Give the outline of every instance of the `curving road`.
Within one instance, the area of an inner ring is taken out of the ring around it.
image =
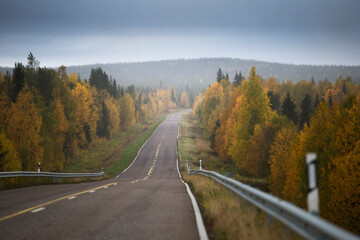
[[[195,239],[199,238],[193,207],[185,186],[180,179],[176,163],[177,156],[176,149],[179,119],[182,112],[170,114],[143,146],[136,159],[128,169],[114,179],[98,182],[75,184],[53,185],[39,186],[0,192],[0,239],[6,239]]]

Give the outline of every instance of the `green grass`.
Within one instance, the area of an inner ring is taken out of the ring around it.
[[[110,176],[113,176],[118,173],[121,172],[130,165],[133,160],[136,156],[138,151],[141,147],[152,134],[156,129],[161,122],[165,119],[165,116],[162,116],[159,120],[155,121],[151,126],[136,138],[127,145],[121,153],[117,161],[112,162],[112,163],[108,169],[110,173],[106,173]]]
[[[218,171],[222,173],[229,172],[236,175],[238,172],[235,165],[217,158],[210,149],[209,145],[209,141],[204,135],[200,127],[199,121],[190,114],[182,115],[178,149],[180,164],[180,168],[183,178],[190,186],[199,204],[210,239],[299,239],[301,238],[277,221],[267,216],[261,211],[211,179],[200,175],[189,176],[186,171],[185,163],[187,160],[192,168],[198,168],[197,156],[202,159],[203,167],[208,170]]]
[[[132,125],[129,129],[118,134],[94,147],[82,156],[79,156],[79,162],[82,172],[99,172],[102,166],[107,178],[113,177],[125,169],[132,162],[140,148],[155,130],[160,123],[165,119],[167,114],[161,114],[154,119],[146,123],[137,123]],[[79,171],[74,161],[70,167],[71,171]]]

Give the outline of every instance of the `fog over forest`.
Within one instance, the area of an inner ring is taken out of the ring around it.
[[[182,88],[189,87],[199,89],[205,88],[216,80],[216,72],[220,67],[225,75],[227,72],[232,82],[236,71],[242,73],[242,76],[247,77],[252,66],[256,66],[257,73],[266,79],[270,77],[275,77],[280,83],[289,80],[297,82],[301,80],[311,80],[312,77],[315,82],[326,78],[331,82],[335,82],[340,75],[345,78],[350,76],[354,82],[360,83],[360,66],[320,65],[303,65],[287,64],[250,60],[226,58],[203,58],[199,59],[183,60],[185,59],[142,62],[128,63],[117,63],[71,66],[67,66],[67,74],[74,72],[80,74],[81,78],[88,79],[92,68],[100,67],[110,76],[116,79],[117,83],[123,86],[133,85],[138,86],[160,86],[160,81],[164,87],[172,86]],[[11,68],[0,68],[0,71],[4,73],[8,70],[11,72]]]

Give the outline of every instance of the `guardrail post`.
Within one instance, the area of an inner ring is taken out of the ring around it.
[[[313,214],[318,215],[319,211],[319,196],[317,184],[316,173],[316,157],[317,157],[315,153],[307,153],[306,156],[306,160],[308,175],[308,185],[307,204],[308,212],[312,213]]]

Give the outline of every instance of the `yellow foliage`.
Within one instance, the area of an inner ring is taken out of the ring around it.
[[[91,142],[95,138],[96,134],[96,128],[99,116],[98,115],[97,108],[94,101],[93,94],[88,84],[78,83],[73,91],[78,106],[76,114],[76,133],[79,140],[79,144],[81,148],[87,148],[88,142]],[[93,91],[97,92],[95,89]]]
[[[355,145],[354,149],[349,153],[344,156],[338,156],[332,159],[331,163],[333,168],[329,175],[329,186],[331,193],[327,215],[330,220],[355,232],[360,232],[360,160],[360,140],[353,144]]]
[[[256,74],[255,67],[253,67],[249,73],[249,81],[242,81],[244,82],[241,86],[243,95],[238,98],[233,121],[234,125],[232,133],[231,145],[229,148],[229,154],[240,169],[250,171],[249,167],[253,165],[253,163],[247,162],[246,156],[248,156],[255,153],[248,148],[249,140],[253,134],[256,125],[263,123],[269,120],[271,115],[271,111],[268,98],[261,84],[262,80]]]
[[[4,133],[0,133],[0,157],[1,155],[0,159],[0,171],[22,171],[21,162],[19,158],[19,157],[10,140],[7,139],[5,134]]]
[[[54,166],[49,166],[50,170],[55,169],[58,171],[62,171],[64,162],[65,162],[65,158],[63,150],[64,143],[66,139],[66,135],[69,129],[70,124],[66,117],[64,112],[64,108],[60,100],[61,99],[56,99],[54,103],[54,106],[53,113],[55,117],[56,121],[54,135],[54,152],[55,160],[53,164],[52,165]]]
[[[37,162],[41,161],[43,154],[43,149],[40,145],[42,139],[40,135],[40,131],[42,123],[42,119],[36,108],[34,103],[32,94],[25,87],[18,95],[16,103],[12,103],[11,107],[9,111],[9,121],[7,130],[7,134],[12,142],[19,155],[21,159],[22,165],[23,170],[37,170]]]
[[[286,173],[288,169],[287,163],[290,156],[290,150],[291,144],[297,135],[297,130],[296,125],[292,124],[280,130],[275,138],[270,150],[270,155],[269,159],[270,167],[270,175],[269,179],[270,183],[270,189],[272,194],[282,198],[282,194],[286,179]]]
[[[127,93],[125,96],[120,99],[121,108],[120,106],[121,111],[120,116],[120,125],[122,129],[126,129],[130,127],[130,125],[134,123],[135,119],[134,120],[135,109],[133,100],[131,96]]]
[[[201,111],[201,107],[204,96],[202,93],[198,95],[195,98],[192,109],[192,114],[195,116],[200,117]]]
[[[105,99],[105,104],[109,112],[109,130],[110,136],[114,135],[115,134],[119,131],[120,125],[120,116],[119,112],[120,106],[117,106],[113,98],[110,98],[107,94],[107,96]]]
[[[180,102],[181,107],[188,108],[190,106],[189,101],[188,94],[184,91],[181,93]]]
[[[202,118],[201,119],[203,126],[210,132],[212,131],[216,123],[216,122],[219,118],[220,111],[224,109],[224,100],[223,87],[218,82],[214,82],[210,87],[209,86],[205,94],[203,102],[202,101],[201,114]]]

